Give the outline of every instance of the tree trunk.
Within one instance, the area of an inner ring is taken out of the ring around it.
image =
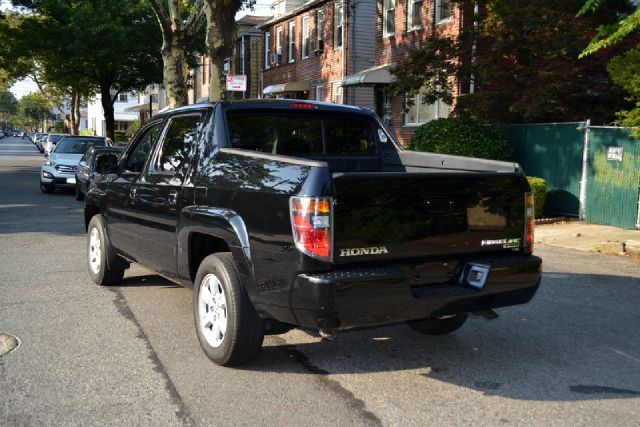
[[[181,48],[180,38],[176,33],[165,38],[162,49],[163,65],[163,78],[165,87],[167,91],[169,105],[171,108],[188,104],[188,67],[186,61],[185,52]]]
[[[226,83],[223,68],[225,59],[232,56],[236,37],[237,28],[235,22],[235,15],[242,4],[242,1],[236,0],[205,0],[205,10],[207,21],[207,31],[206,42],[210,65],[209,100],[213,101],[217,101],[225,98],[225,93]]]
[[[71,121],[71,126],[70,133],[73,135],[79,135],[80,115],[80,107],[81,97],[78,91],[73,91],[71,95],[70,115]]]
[[[115,141],[115,130],[114,107],[114,100],[111,95],[111,84],[102,82],[100,84],[101,99],[101,103],[103,108],[105,122],[106,134],[105,136],[110,138],[113,141]]]

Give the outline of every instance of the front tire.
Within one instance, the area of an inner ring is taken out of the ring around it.
[[[42,192],[42,193],[49,194],[53,193],[55,190],[55,186],[47,184],[46,184],[41,181],[40,184],[40,188]]]
[[[218,253],[205,258],[200,265],[195,279],[193,293],[193,305],[195,325],[199,341],[206,355],[215,363],[222,366],[231,366],[244,364],[254,359],[260,352],[264,336],[262,323],[241,283],[230,253]]]
[[[75,199],[78,201],[82,201],[85,199],[85,195],[84,194],[80,189],[80,187],[78,183],[76,183],[75,188]]]
[[[441,335],[450,333],[455,331],[461,327],[467,319],[467,315],[456,315],[454,316],[440,319],[432,317],[430,318],[411,321],[407,322],[410,327],[416,331],[428,335]]]
[[[102,216],[98,214],[92,217],[88,227],[87,242],[87,248],[88,268],[90,276],[95,283],[102,286],[107,285],[113,285],[118,283],[122,280],[126,266],[125,261],[114,252],[105,236],[105,234]]]

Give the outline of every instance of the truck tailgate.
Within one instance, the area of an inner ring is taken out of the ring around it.
[[[502,251],[520,248],[523,244],[526,182],[521,174],[504,172],[386,173],[333,173],[336,196],[334,211],[334,263],[352,263],[362,261],[441,257]]]

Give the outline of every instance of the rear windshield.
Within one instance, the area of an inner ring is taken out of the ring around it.
[[[262,110],[258,112],[239,112],[231,111],[227,113],[227,120],[232,147],[275,154],[295,155],[356,156],[371,156],[376,154],[376,146],[372,130],[372,122],[365,117],[359,116],[336,116],[298,113],[300,114],[271,110],[267,111]]]
[[[93,139],[71,138],[66,138],[61,140],[54,151],[55,153],[62,154],[84,154],[90,147],[97,146],[105,146],[105,139]]]

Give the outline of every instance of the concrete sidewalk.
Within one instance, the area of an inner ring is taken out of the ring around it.
[[[535,232],[535,242],[546,245],[578,250],[582,251],[599,252],[607,254],[630,255],[640,256],[640,230],[627,230],[619,228],[576,221],[558,223],[541,225],[536,225]]]

